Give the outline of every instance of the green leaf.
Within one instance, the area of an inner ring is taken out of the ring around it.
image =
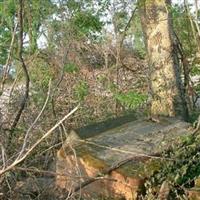
[[[88,94],[89,92],[89,87],[87,82],[85,81],[81,81],[76,85],[75,86],[74,90],[75,98],[79,101],[83,101]]]
[[[79,70],[79,68],[73,63],[69,63],[64,66],[64,70],[65,72],[74,74],[78,72]]]
[[[147,96],[143,94],[138,93],[133,91],[131,91],[127,93],[120,93],[115,95],[115,97],[120,103],[126,107],[133,109],[134,109],[138,107],[142,104],[147,100]]]

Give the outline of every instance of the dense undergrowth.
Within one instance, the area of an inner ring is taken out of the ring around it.
[[[179,138],[179,140],[172,144],[170,148],[162,153],[163,158],[160,163],[159,169],[155,170],[153,174],[149,177],[145,184],[146,192],[145,199],[154,200],[158,198],[160,189],[163,183],[168,183],[169,191],[168,199],[187,199],[187,193],[188,189],[194,187],[194,180],[200,176],[200,140],[200,131],[196,136],[190,135]]]

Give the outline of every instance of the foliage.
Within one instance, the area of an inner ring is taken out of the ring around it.
[[[137,75],[146,76],[146,72],[139,67],[144,65],[139,61],[135,71],[127,70],[127,78],[125,73],[121,73],[119,66],[114,66],[117,61],[118,41],[123,34],[134,6],[135,1],[126,1],[118,0],[114,1],[102,0],[24,0],[23,25],[24,46],[23,51],[23,57],[29,73],[31,82],[28,102],[17,127],[15,137],[12,138],[11,149],[6,149],[5,164],[11,163],[24,141],[25,134],[36,118],[47,96],[48,83],[52,78],[52,87],[50,99],[41,117],[34,125],[27,140],[27,146],[36,142],[44,132],[50,128],[78,102],[82,103],[81,107],[73,118],[64,123],[55,131],[55,135],[48,139],[35,151],[34,155],[21,164],[25,167],[31,167],[42,168],[49,155],[54,160],[58,145],[63,139],[65,129],[83,126],[93,122],[102,121],[117,115],[121,115],[124,111],[136,109],[144,104],[147,99],[147,94],[138,91],[146,91],[146,86],[141,90],[136,82],[142,80]],[[184,195],[184,188],[190,187],[194,178],[200,174],[199,164],[200,166],[199,146],[200,142],[199,137],[182,137],[180,144],[174,144],[171,149],[163,152],[163,156],[172,160],[164,160],[159,170],[159,165],[156,166],[156,170],[149,178],[146,183],[147,195],[151,195],[156,199],[154,191],[167,179],[173,187],[172,195]],[[191,75],[200,75],[199,65],[199,61],[193,57],[197,52],[196,44],[191,31],[191,25],[184,7],[180,4],[171,8],[175,31],[183,46],[184,52],[192,61]],[[18,19],[19,0],[0,0],[0,65],[6,62],[12,37],[12,33]],[[144,38],[140,21],[140,13],[136,12],[125,34],[121,49],[121,60],[135,57],[145,59],[146,55]],[[2,149],[2,156],[8,145],[2,141],[7,140],[10,125],[23,97],[24,74],[20,73],[11,100],[8,105],[8,115],[4,123],[0,123]],[[16,67],[22,67],[18,57],[19,23],[10,63],[17,63]],[[42,51],[39,44],[42,34],[47,44]],[[125,109],[116,109],[116,102],[121,104]],[[105,70],[104,67],[106,58],[108,62]],[[200,91],[199,83],[195,90]],[[12,185],[8,187],[10,192],[13,188]],[[136,79],[133,84],[132,78]],[[1,164],[4,159],[0,158]],[[17,173],[13,170],[13,174]]]
[[[79,1],[72,0],[68,1],[61,1],[58,6],[57,13],[56,11],[57,19],[56,17],[52,20],[49,23],[49,28],[52,29],[50,33],[50,37],[63,40],[63,35],[66,41],[66,36],[74,39],[79,40],[86,37],[90,38],[93,34],[97,32],[98,33],[102,30],[103,24],[101,21],[100,16],[94,9],[95,1],[84,1],[86,0]],[[56,31],[52,33],[52,30]]]
[[[195,137],[191,135],[181,137],[178,142],[172,144],[171,148],[164,152],[163,153],[163,157],[168,158],[163,160],[160,169],[154,172],[154,174],[150,177],[146,183],[147,193],[146,197],[152,197],[157,198],[158,193],[157,193],[163,182],[166,181],[170,183],[171,192],[170,197],[176,200],[178,196],[183,198],[186,194],[184,189],[192,187],[194,182],[195,178],[199,177],[200,173],[200,167],[199,169],[200,161],[199,147],[200,143],[200,134]]]
[[[51,71],[51,68],[44,60],[40,59],[36,59],[32,64],[32,66],[30,70],[30,77],[33,88],[37,90],[38,91],[40,90],[44,92],[45,91],[47,90],[49,81],[53,78],[53,71]]]
[[[100,32],[102,28],[102,22],[100,20],[99,16],[96,16],[89,11],[83,11],[79,12],[73,17],[70,25],[74,27],[74,33],[78,35],[76,36],[89,36],[90,33],[95,32]]]
[[[42,31],[41,27],[43,24],[55,11],[56,6],[52,2],[51,0],[31,0],[27,1],[24,1],[25,12],[23,22],[24,20],[24,34],[26,34],[28,41],[28,49],[30,53],[34,53],[37,49],[37,42],[41,35],[43,30]],[[18,1],[14,0],[3,0],[0,4],[0,25],[1,23],[0,30],[0,63],[3,64],[5,63],[7,56],[9,47],[11,42],[13,31],[17,21],[18,5],[19,5]],[[17,54],[17,50],[18,44],[17,39],[15,40],[14,51],[14,57],[17,57],[16,52]],[[18,35],[18,32],[16,32],[16,35]]]
[[[64,66],[64,70],[65,72],[74,74],[79,71],[79,68],[73,63],[69,63]]]
[[[197,94],[198,95],[200,94],[200,83],[199,83],[193,87],[195,91]],[[200,98],[198,96],[196,98]]]
[[[89,87],[86,81],[80,81],[79,83],[75,85],[74,92],[75,98],[79,101],[83,101],[86,96],[88,95],[89,91]]]
[[[186,12],[183,6],[175,5],[176,6],[172,7],[171,8],[173,19],[174,29],[178,36],[183,46],[184,50],[187,55],[191,55],[191,53],[194,53],[196,49],[195,42],[192,33],[191,29],[191,25]]]
[[[194,75],[192,76],[196,75],[200,75],[200,67],[197,65],[196,65],[192,67],[191,71],[191,75]]]
[[[122,32],[124,30],[126,23],[127,19],[128,21],[128,16],[127,11],[123,10],[115,12],[113,18],[115,29],[115,31],[120,32]]]
[[[6,62],[8,51],[11,41],[14,24],[15,17],[16,13],[17,5],[15,0],[2,0],[4,1],[0,2],[0,64],[4,64]]]
[[[137,107],[142,105],[147,99],[147,96],[143,94],[138,93],[133,91],[129,91],[129,92],[125,94],[123,93],[119,93],[115,95],[115,98],[124,106],[130,108],[128,109],[133,109],[137,108]]]
[[[133,34],[134,36],[133,48],[136,54],[137,55],[141,58],[145,58],[146,54],[145,44],[144,42],[144,38],[142,30],[141,22],[140,19],[139,12],[136,12],[135,17],[134,17],[130,30],[132,32],[128,34]]]
[[[199,65],[193,65],[193,68],[192,66],[190,74],[193,76],[199,76],[200,74],[200,69]],[[200,92],[200,84],[198,81],[193,87],[197,93],[198,95]]]
[[[28,0],[30,1],[25,1],[25,15],[24,20],[25,24],[24,28],[24,32],[28,34],[29,40],[29,51],[30,53],[34,53],[37,49],[37,41],[40,37],[43,31],[44,31],[42,28],[43,22],[44,24],[46,20],[50,20],[57,7],[51,0]]]

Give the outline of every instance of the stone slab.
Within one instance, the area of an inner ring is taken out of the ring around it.
[[[89,185],[82,190],[82,195],[88,197],[85,199],[91,199],[97,196],[121,196],[127,199],[136,199],[139,192],[142,191],[145,175],[139,172],[141,167],[147,162],[152,155],[156,155],[164,149],[168,148],[172,141],[176,140],[178,137],[190,134],[191,130],[190,124],[182,121],[176,118],[162,118],[158,124],[151,121],[143,119],[144,120],[136,120],[105,131],[100,134],[89,134],[94,136],[90,138],[78,134],[72,131],[62,148],[58,151],[57,160],[57,173],[67,173],[67,176],[57,176],[57,184],[62,188],[73,191],[80,183],[88,179],[88,177],[93,177],[101,173],[104,169],[108,168],[126,158],[133,157],[135,158],[130,162],[116,170],[112,171],[107,177],[108,179],[112,179],[116,181],[103,180],[99,180]],[[74,177],[78,177],[76,178],[72,179]]]

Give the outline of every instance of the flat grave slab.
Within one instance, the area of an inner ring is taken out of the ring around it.
[[[162,118],[159,123],[157,123],[144,119],[132,121],[110,129],[97,134],[92,134],[91,129],[89,134],[90,136],[79,133],[72,131],[60,150],[58,151],[57,158],[57,173],[66,175],[57,176],[56,184],[60,187],[72,192],[77,191],[84,197],[87,199],[98,199],[99,196],[107,196],[116,198],[121,197],[128,199],[136,199],[139,193],[143,191],[143,185],[146,178],[150,173],[144,166],[153,161],[156,168],[162,160],[158,155],[165,149],[169,148],[172,142],[176,140],[179,136],[184,136],[191,133],[192,129],[189,123],[184,122],[176,118]],[[83,185],[91,180],[91,177],[98,179],[89,184]]]

